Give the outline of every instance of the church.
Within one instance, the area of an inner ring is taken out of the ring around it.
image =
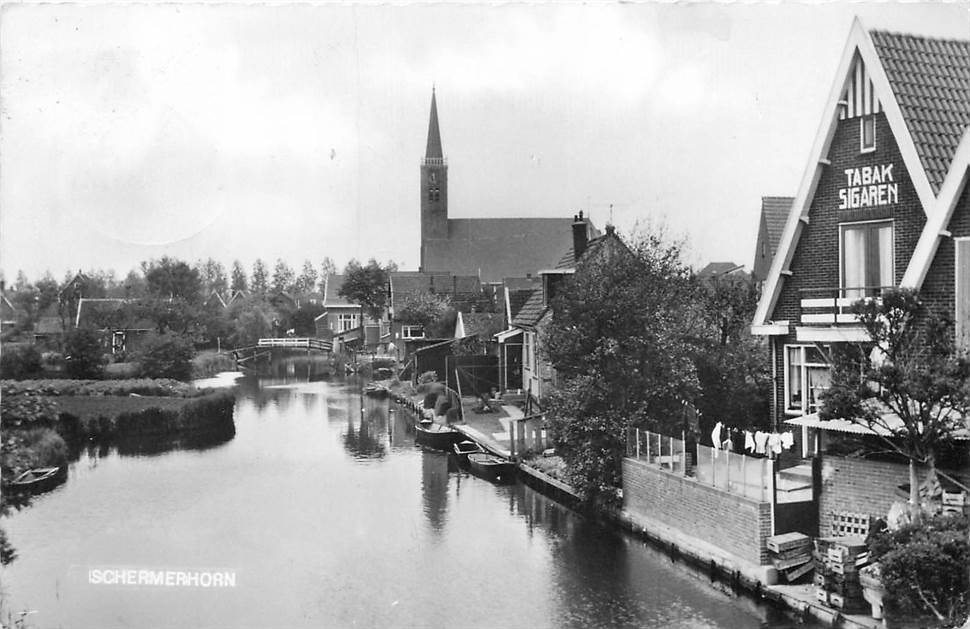
[[[448,203],[448,165],[443,153],[435,95],[433,89],[426,150],[420,169],[421,221],[420,271],[427,273],[438,272],[477,277],[484,283],[499,283],[509,277],[522,277],[553,268],[566,251],[571,250],[573,239],[573,216],[558,218],[517,217],[513,218],[450,218]],[[587,220],[588,238],[599,235]]]

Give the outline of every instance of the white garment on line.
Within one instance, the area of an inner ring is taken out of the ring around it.
[[[720,448],[721,440],[722,422],[717,422],[712,432],[712,441],[714,449],[716,450]]]
[[[754,436],[755,443],[756,445],[755,452],[759,454],[765,454],[767,449],[765,449],[769,434],[761,431],[757,431]]]
[[[753,433],[749,431],[744,431],[745,443],[745,450],[749,452],[753,452],[756,446]]]

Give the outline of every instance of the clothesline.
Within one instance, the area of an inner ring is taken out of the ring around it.
[[[794,444],[794,436],[791,430],[783,433],[758,431],[752,432],[744,429],[743,433],[744,441],[744,450],[751,454],[767,456],[780,454],[784,451],[791,449]],[[717,450],[734,451],[735,448],[731,433],[740,434],[739,430],[725,427],[721,422],[717,422],[711,434],[713,448]],[[722,432],[726,434],[722,440]]]

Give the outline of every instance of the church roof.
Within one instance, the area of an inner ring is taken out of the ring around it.
[[[435,91],[433,88],[432,96],[428,134],[426,152],[425,158],[443,158],[443,154],[439,128]]]
[[[962,136],[970,124],[970,41],[939,39],[871,30],[870,35],[881,64],[884,69],[934,193],[938,194]]]
[[[477,218],[473,219],[448,219],[449,238],[440,240],[428,239],[425,244],[425,270],[431,272],[446,271],[461,275],[477,275],[484,282],[501,282],[503,278],[518,276],[550,268],[555,265],[562,251],[572,244],[572,218]]]

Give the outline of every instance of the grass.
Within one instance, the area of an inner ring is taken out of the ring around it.
[[[200,352],[192,359],[192,374],[193,378],[207,378],[222,372],[235,370],[235,362],[229,354],[215,352],[211,350]]]

